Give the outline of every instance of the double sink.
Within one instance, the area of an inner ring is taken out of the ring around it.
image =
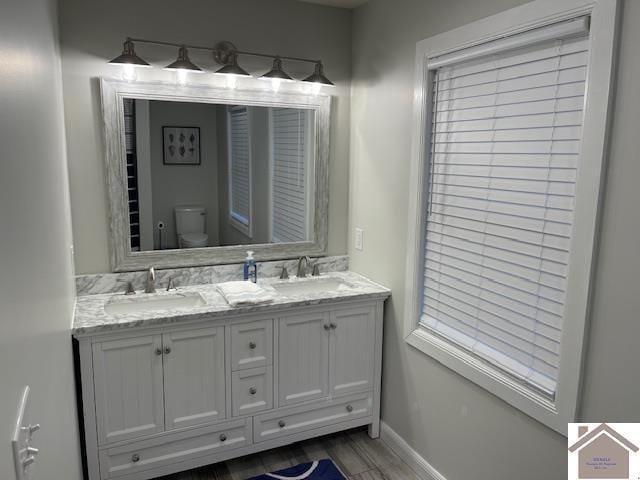
[[[123,297],[119,296],[114,297],[107,302],[104,307],[106,313],[112,315],[122,315],[149,312],[161,310],[184,310],[203,306],[207,303],[199,292],[169,292],[167,293]],[[277,294],[286,297],[293,297],[311,295],[336,291],[350,287],[348,283],[339,278],[327,276],[305,278],[295,278],[283,281],[268,283],[267,286],[273,288]]]

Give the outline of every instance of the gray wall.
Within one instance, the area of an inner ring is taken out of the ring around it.
[[[219,210],[218,205],[218,155],[216,117],[216,106],[211,104],[156,101],[150,101],[150,139],[154,237],[155,249],[159,247],[158,231],[155,227],[160,220],[164,221],[166,227],[163,233],[162,244],[163,248],[177,248],[177,243],[174,207],[181,205],[203,205],[206,210],[206,232],[209,237],[209,245],[214,246],[219,244],[218,221]],[[163,126],[200,127],[200,143],[201,165],[164,165],[163,160]]]
[[[60,5],[60,23],[66,124],[67,128],[74,243],[76,247],[76,269],[78,273],[109,272],[107,204],[104,174],[103,145],[98,83],[97,76],[120,76],[117,67],[107,65],[107,61],[120,53],[124,37],[129,36],[210,45],[224,39],[231,40],[241,49],[254,50],[324,59],[326,73],[338,86],[333,90],[330,162],[329,254],[345,253],[347,248],[347,213],[344,207],[348,200],[349,127],[351,55],[351,11],[320,6],[292,0],[190,0],[179,2],[164,0],[89,2],[82,0],[63,0]],[[139,46],[138,52],[156,66],[163,66],[175,60],[176,53],[173,49]],[[174,75],[159,68],[140,70],[139,78],[172,81]],[[243,66],[253,72],[268,71],[270,64],[262,59],[242,58]],[[288,71],[296,77],[308,76],[310,66],[302,64],[286,63]],[[191,52],[192,59],[209,70],[217,68],[210,56]],[[213,82],[211,74],[194,81]]]
[[[10,480],[14,478],[10,442],[21,388],[28,383],[32,389],[32,420],[42,423],[42,430],[35,435],[35,445],[41,449],[36,468],[39,478],[77,480],[81,478],[70,330],[73,311],[74,293],[67,169],[65,154],[61,75],[57,33],[56,5],[54,1],[34,0],[26,2],[3,2],[0,20],[0,161],[2,168],[0,181],[0,330],[0,478]]]
[[[392,288],[394,297],[386,306],[382,416],[385,421],[449,480],[563,479],[566,474],[566,439],[406,344],[402,335],[407,218],[411,123],[415,42],[525,2],[517,0],[451,0],[444,2],[433,0],[372,0],[355,11],[353,30],[353,69],[351,115],[350,232],[349,252],[352,268]],[[640,233],[640,204],[637,120],[640,113],[640,63],[637,59],[637,46],[640,42],[640,1],[630,0],[625,5],[612,139],[600,242],[600,248],[585,371],[582,417],[589,421],[639,421],[640,384],[637,380],[640,298],[638,240]],[[352,248],[354,227],[365,229],[364,253]]]

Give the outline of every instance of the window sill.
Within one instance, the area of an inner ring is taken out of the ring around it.
[[[443,365],[495,395],[514,407],[520,410],[563,435],[567,435],[567,424],[571,419],[562,418],[556,407],[556,403],[547,397],[535,391],[498,369],[492,367],[478,358],[432,334],[424,328],[417,326],[405,339],[408,344],[437,361]]]
[[[252,230],[250,224],[246,224],[238,220],[232,215],[229,219],[229,223],[232,227],[246,236],[250,239],[252,238]]]

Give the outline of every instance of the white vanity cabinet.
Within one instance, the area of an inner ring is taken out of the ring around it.
[[[246,314],[231,313],[193,320],[76,334],[81,385],[83,421],[89,480],[108,479],[143,480],[272,448],[312,437],[367,424],[371,436],[378,436],[379,427],[383,297],[365,300],[338,301],[321,305],[273,308]]]

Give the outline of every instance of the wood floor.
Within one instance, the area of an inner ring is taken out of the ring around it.
[[[366,430],[356,429],[305,441],[248,456],[172,475],[161,477],[155,480],[245,480],[253,476],[324,458],[331,458],[348,478],[354,480],[419,480],[412,470],[379,439],[374,440],[368,437]]]

